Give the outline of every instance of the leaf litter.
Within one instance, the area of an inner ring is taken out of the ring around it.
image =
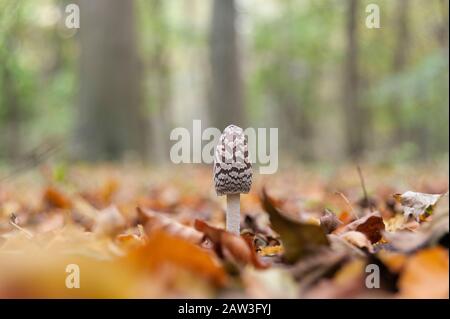
[[[202,168],[166,171],[130,165],[69,166],[63,174],[53,174],[52,170],[60,170],[59,165],[0,183],[0,298],[24,297],[153,298],[192,297],[225,298],[449,298],[448,277],[448,181],[445,177],[422,172],[425,183],[406,182],[408,173],[378,176],[375,168],[364,168],[365,181],[350,168],[344,168],[331,175],[307,172],[298,169],[293,172],[282,171],[274,176],[256,178],[251,193],[242,196],[241,235],[235,235],[225,230],[224,202],[214,194],[210,169]],[[68,289],[65,284],[67,276],[66,267],[71,264],[79,265],[82,284],[80,289]],[[376,265],[380,271],[380,289],[372,289],[366,286],[369,265]]]

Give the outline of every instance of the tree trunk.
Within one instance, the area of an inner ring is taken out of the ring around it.
[[[168,3],[163,0],[153,0],[148,2],[151,13],[152,25],[154,31],[152,35],[155,39],[154,41],[155,45],[152,47],[149,62],[149,67],[152,72],[150,75],[153,91],[151,93],[154,112],[150,121],[150,125],[152,129],[152,157],[160,164],[166,163],[169,158],[169,150],[168,137],[172,128],[171,89],[171,80],[170,59],[167,29],[166,22],[165,9],[164,5]]]
[[[396,19],[397,23],[396,30],[397,31],[396,40],[397,45],[394,53],[393,64],[393,72],[397,74],[403,72],[407,63],[407,57],[409,50],[410,35],[409,28],[409,8],[410,0],[400,0],[397,2],[396,15]],[[393,144],[396,146],[404,142],[410,138],[407,127],[405,127],[404,120],[402,114],[402,106],[398,94],[392,98],[390,110],[391,110],[391,116],[393,120],[394,132]]]
[[[347,41],[347,45],[346,54],[347,58],[344,73],[344,108],[347,154],[354,159],[358,159],[362,154],[365,148],[366,136],[365,128],[367,124],[367,117],[360,103],[359,96],[359,85],[360,87],[358,64],[358,30],[357,26],[358,0],[348,0]]]
[[[19,103],[19,98],[16,89],[15,82],[6,63],[2,73],[2,75],[4,102],[6,108],[5,117],[6,127],[5,133],[6,157],[11,163],[15,163],[20,158],[21,144],[20,128],[21,112],[21,107]]]
[[[78,157],[89,160],[112,160],[121,158],[126,152],[130,151],[142,157],[145,152],[145,136],[143,121],[140,113],[140,78],[138,60],[136,50],[134,21],[134,2],[118,0],[80,0],[81,26],[79,32],[81,44],[79,112],[77,132],[77,140],[79,147]]]
[[[231,123],[245,128],[245,114],[242,87],[241,71],[239,61],[237,33],[236,32],[236,9],[234,0],[214,0],[211,25],[210,46],[210,57],[212,77],[212,81],[211,104],[213,125],[221,130]]]

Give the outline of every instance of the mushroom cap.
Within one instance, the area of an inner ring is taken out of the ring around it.
[[[250,190],[252,182],[252,166],[249,158],[248,147],[248,141],[242,129],[234,125],[229,125],[222,133],[219,144],[216,146],[214,160],[214,182],[217,195],[237,194],[242,193],[248,193]]]

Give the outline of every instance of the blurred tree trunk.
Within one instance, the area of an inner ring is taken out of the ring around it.
[[[148,3],[150,7],[153,31],[151,36],[153,37],[154,46],[150,55],[149,64],[151,82],[152,92],[151,93],[154,113],[150,120],[150,125],[152,129],[152,157],[161,164],[167,162],[169,151],[168,138],[172,124],[171,99],[171,78],[169,45],[168,40],[169,35],[167,31],[165,9],[164,5],[168,3],[163,0],[153,0]]]
[[[112,160],[121,158],[126,152],[131,151],[142,157],[145,153],[145,135],[143,121],[140,110],[140,70],[136,49],[134,6],[134,1],[110,0],[80,0],[81,22],[81,27],[79,32],[81,44],[80,71],[80,100],[77,133],[77,141],[80,148],[77,155],[82,158],[90,160]]]
[[[214,0],[211,24],[210,45],[210,57],[212,76],[211,109],[212,120],[214,126],[222,130],[229,124],[234,124],[245,128],[245,114],[242,87],[242,83],[236,27],[236,9],[234,0]]]
[[[396,46],[394,54],[392,67],[395,74],[403,72],[407,63],[410,42],[409,21],[410,0],[399,0],[396,4],[396,20],[397,24],[395,29],[397,33],[396,36]],[[394,131],[392,142],[396,147],[411,138],[407,127],[405,127],[405,122],[403,118],[402,106],[402,102],[399,96],[395,95],[392,99],[390,108],[393,121]]]
[[[441,46],[448,55],[449,28],[449,2],[446,0],[440,0],[440,6],[442,14],[442,18],[441,16],[442,21],[438,31],[437,36]]]
[[[314,133],[313,124],[308,108],[307,101],[311,99],[310,95],[312,90],[305,92],[299,96],[297,91],[302,84],[297,83],[294,78],[288,81],[292,86],[287,90],[274,84],[274,95],[280,108],[277,112],[279,115],[279,125],[284,128],[282,136],[284,145],[291,145],[291,153],[300,160],[306,162],[311,162],[314,158],[313,137]],[[308,86],[314,87],[316,82],[314,76],[307,76]],[[288,59],[282,59],[285,61],[279,61],[279,67]]]
[[[19,99],[21,98],[18,86],[18,80],[14,73],[15,64],[13,61],[12,56],[8,55],[8,51],[14,51],[15,41],[18,31],[17,29],[13,27],[9,30],[9,34],[4,39],[3,44],[6,50],[0,50],[0,96],[2,104],[4,107],[3,115],[4,115],[3,121],[5,125],[0,132],[2,138],[5,146],[4,150],[6,153],[6,159],[13,164],[20,158],[22,142],[21,135],[21,122],[23,119],[23,102]]]
[[[366,130],[368,118],[360,102],[360,85],[358,61],[359,56],[358,47],[358,0],[348,0],[347,25],[347,37],[346,60],[344,74],[344,107],[345,127],[347,154],[354,159],[360,158],[365,148],[366,138]]]
[[[5,112],[5,117],[4,121],[6,122],[4,134],[6,157],[12,164],[20,158],[21,145],[20,129],[21,111],[21,106],[19,103],[19,97],[15,86],[15,82],[6,63],[3,67],[2,77],[3,89],[1,92],[4,98]]]
[[[446,65],[445,70],[447,71],[442,72],[442,79],[445,88],[444,99],[445,110],[443,115],[445,119],[449,119],[449,100],[450,96],[449,87],[449,74],[448,70],[449,66],[449,0],[440,0],[440,7],[442,14],[441,20],[437,35],[442,50],[442,54],[446,61]],[[435,142],[434,151],[438,152],[449,153],[449,143],[448,124],[447,120],[447,132],[441,131],[445,134],[439,134],[439,138],[437,138]]]

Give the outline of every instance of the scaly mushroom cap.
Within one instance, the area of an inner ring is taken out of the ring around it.
[[[214,177],[215,187],[217,195],[235,194],[242,193],[248,193],[250,190],[252,182],[252,169],[248,151],[248,144],[247,139],[242,129],[234,125],[230,125],[225,129],[220,138],[220,141],[215,150],[214,163]]]

